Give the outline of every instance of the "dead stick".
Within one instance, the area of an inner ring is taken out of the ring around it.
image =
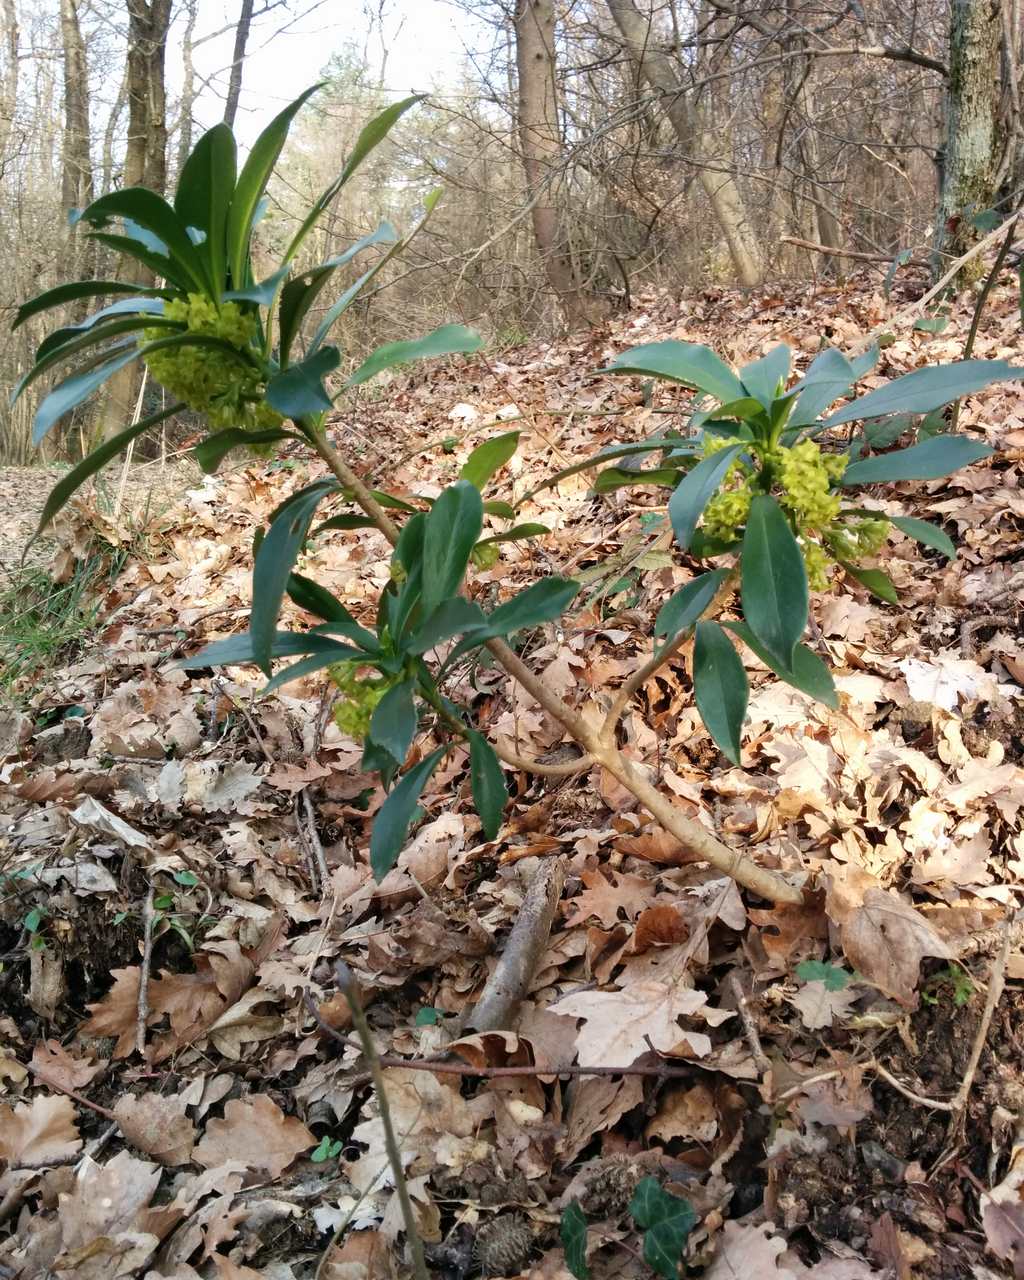
[[[737,974],[733,973],[729,976],[728,985],[734,997],[753,1059],[763,1077],[767,1076],[772,1070],[772,1065],[764,1051],[755,1019]]]
[[[788,244],[826,255],[873,263],[879,263],[892,264],[892,255],[876,254],[833,247],[792,236],[783,236],[778,240],[782,244]],[[924,259],[913,259],[902,265],[915,266],[928,266]]]
[[[146,1050],[146,1033],[149,1011],[149,1002],[148,993],[153,943],[153,932],[155,919],[154,902],[154,888],[151,882],[148,890],[143,911],[143,953],[140,970],[137,1006],[136,1049],[144,1059]]]
[[[519,1005],[528,992],[542,954],[547,944],[565,880],[566,864],[562,857],[541,862],[528,889],[504,950],[473,1011],[460,1028],[481,1032],[511,1028]]]
[[[952,1104],[953,1117],[949,1127],[949,1138],[962,1134],[965,1124],[968,1101],[994,1014],[1003,993],[1011,943],[1012,918],[1008,915],[1004,923],[1002,944],[997,957],[993,960],[989,977],[986,1001],[965,1074]]]

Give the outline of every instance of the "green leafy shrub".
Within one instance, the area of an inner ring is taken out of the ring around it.
[[[523,664],[506,640],[562,616],[579,589],[575,580],[545,576],[487,613],[464,593],[468,568],[493,562],[501,542],[539,536],[544,526],[517,522],[518,507],[566,475],[647,453],[663,455],[656,469],[604,468],[596,479],[599,492],[637,483],[669,486],[668,515],[680,554],[717,563],[674,594],[657,615],[654,634],[663,642],[643,670],[648,674],[692,634],[696,703],[714,740],[737,762],[749,689],[734,640],[741,639],[783,680],[835,706],[835,690],[825,663],[803,642],[811,586],[824,587],[841,569],[887,600],[896,596],[886,575],[862,560],[878,552],[891,525],[950,556],[953,544],[932,525],[845,504],[847,491],[880,482],[940,477],[991,452],[963,435],[933,435],[906,449],[870,456],[863,436],[839,450],[828,444],[830,427],[933,412],[951,400],[1021,372],[1004,362],[976,360],[916,371],[822,417],[872,366],[875,353],[851,363],[837,350],[824,351],[792,386],[785,346],[735,373],[706,347],[667,341],[624,352],[605,372],[669,379],[703,400],[687,434],[615,446],[544,481],[515,506],[484,497],[488,485],[517,449],[515,430],[486,441],[472,452],[458,479],[435,499],[412,503],[366,486],[325,438],[324,421],[334,402],[324,383],[341,359],[327,340],[332,326],[387,261],[408,243],[386,223],[325,264],[295,272],[294,259],[307,234],[358,166],[417,98],[390,107],[365,126],[343,172],[315,203],[272,275],[256,283],[249,248],[265,187],[294,116],[313,89],[279,115],[257,141],[237,177],[234,138],[223,125],[204,135],[183,170],[172,207],[151,192],[133,188],[101,197],[79,215],[98,240],[148,268],[160,283],[141,287],[106,281],[73,281],[22,305],[16,321],[78,298],[127,294],[78,325],[57,330],[44,342],[16,394],[67,360],[78,366],[42,400],[35,418],[37,440],[119,369],[139,358],[182,402],[103,443],[56,486],[43,511],[45,525],[80,484],[140,434],[185,403],[205,416],[209,432],[194,448],[201,467],[212,472],[233,448],[271,450],[282,441],[304,441],[332,471],[282,502],[257,540],[249,631],[209,646],[184,666],[257,663],[272,690],[290,679],[324,669],[340,690],[339,724],[363,743],[363,766],[378,771],[390,792],[374,823],[369,857],[376,876],[394,866],[429,778],[452,748],[468,748],[471,789],[487,839],[496,836],[508,795],[499,756],[446,688],[454,663],[484,647],[558,720],[586,753],[565,772],[599,760],[667,829],[718,868],[768,899],[800,901],[800,889],[737,854],[673,806],[615,747],[616,721],[640,682],[627,682],[601,729],[571,709]],[[373,525],[393,543],[391,574],[371,622],[358,622],[330,592],[293,569],[303,547],[326,534]],[[476,350],[482,340],[468,329],[449,324],[418,340],[389,343],[373,352],[343,383],[342,393],[410,360]],[[388,248],[327,311],[299,353],[310,311],[333,272],[374,245]],[[286,595],[318,621],[306,631],[279,631],[278,616]],[[427,722],[440,745],[401,774],[420,727]],[[742,617],[721,624],[710,616],[737,583]],[[508,522],[506,531],[481,537],[485,513]],[[341,509],[315,523],[324,502]],[[507,764],[531,766],[502,752]],[[437,200],[428,198],[421,227]]]

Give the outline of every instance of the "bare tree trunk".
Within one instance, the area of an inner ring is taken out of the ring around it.
[[[563,239],[555,196],[556,182],[562,158],[561,134],[559,124],[555,56],[555,17],[553,0],[517,0],[514,20],[518,82],[519,135],[528,195],[532,202],[531,216],[534,236],[549,285],[557,297],[568,326],[579,327],[590,321],[587,303],[573,269],[571,258]]]
[[[0,0],[0,41],[2,45],[4,62],[0,83],[0,162],[5,160],[16,111],[19,73],[19,30],[17,14],[14,0]]]
[[[700,180],[727,244],[736,273],[742,284],[751,288],[763,279],[763,263],[759,245],[750,225],[742,195],[730,169],[731,155],[724,155],[717,141],[713,122],[704,119],[701,112],[687,101],[685,85],[680,81],[671,58],[654,41],[651,20],[637,8],[634,0],[605,0],[608,10],[620,33],[638,76],[664,95],[665,110],[679,140],[699,169]]]
[[[62,150],[62,201],[65,209],[82,208],[92,200],[94,189],[93,171],[90,150],[90,131],[86,48],[80,25],[77,0],[60,0],[60,18],[63,52],[64,86],[64,130]]]
[[[101,192],[105,193],[113,189],[114,175],[114,147],[117,131],[127,103],[127,90],[128,78],[126,65],[118,90],[117,95],[110,111],[104,131],[101,160]]]
[[[1000,87],[999,47],[1002,27],[999,0],[953,0],[950,21],[950,71],[946,109],[947,132],[937,238],[938,252],[954,258],[965,252],[976,238],[971,218],[990,205],[995,197],[999,147],[998,126]],[[976,278],[985,268],[978,260],[968,270],[971,278]]]
[[[179,115],[175,173],[179,175],[192,149],[193,125],[193,110],[196,96],[193,40],[198,11],[198,0],[186,0],[187,17],[182,46],[183,76]]]
[[[242,0],[240,12],[236,28],[233,54],[223,120],[229,127],[233,127],[238,107],[242,83],[245,55],[253,12],[254,0]]]
[[[166,183],[167,124],[164,71],[167,35],[173,0],[127,0],[129,22],[126,79],[129,119],[123,178],[125,187],[143,185],[163,195]],[[101,434],[105,439],[123,428],[131,418],[141,383],[138,367],[130,364],[113,375],[107,384],[107,393],[100,414]],[[135,265],[131,277],[143,284],[153,283],[151,274]]]

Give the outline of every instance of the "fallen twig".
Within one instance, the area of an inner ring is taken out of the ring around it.
[[[892,264],[893,256],[839,248],[791,236],[780,236],[779,243],[792,245],[825,255],[878,264]],[[929,265],[924,259],[914,258],[902,265],[920,267]]]
[[[148,993],[153,943],[153,932],[155,920],[154,899],[154,886],[150,882],[143,910],[143,953],[141,962],[137,1003],[136,1046],[138,1052],[144,1059],[146,1050],[146,1032],[149,1013],[149,1004]]]
[[[302,842],[306,847],[310,865],[310,877],[316,892],[322,896],[329,881],[329,873],[322,844],[317,828],[316,816],[308,788],[303,786],[296,800],[296,820]],[[300,802],[302,811],[300,815]]]
[[[866,1065],[898,1092],[909,1100],[928,1109],[950,1112],[953,1108],[953,1102],[933,1099],[917,1093],[901,1082],[880,1064],[875,1059]]]
[[[763,1077],[767,1076],[772,1070],[772,1064],[763,1050],[757,1025],[737,973],[732,973],[728,980],[728,986],[734,997],[751,1053],[757,1066]]]
[[[93,1102],[57,1081],[31,1063],[24,1064],[26,1070],[42,1083],[68,1096],[80,1104],[103,1116],[109,1121],[120,1126],[116,1116],[112,1111]]]
[[[1013,918],[1008,915],[1004,923],[1001,947],[991,966],[986,1000],[965,1073],[952,1104],[953,1117],[950,1122],[948,1138],[950,1142],[963,1135],[969,1097],[994,1014],[1004,990],[1006,970],[1010,952]]]
[[[527,993],[548,940],[564,884],[566,868],[565,859],[558,857],[541,863],[530,884],[503,952],[472,1013],[463,1020],[460,1028],[480,1032],[511,1028],[519,1005]]]

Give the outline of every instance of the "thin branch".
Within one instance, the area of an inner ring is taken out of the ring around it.
[[[813,252],[870,263],[885,264],[891,265],[894,255],[875,254],[838,248],[793,236],[784,235],[779,238],[779,244],[787,244],[806,249]],[[910,266],[928,266],[924,259],[912,259],[903,265]]]
[[[945,1101],[928,1098],[913,1091],[894,1076],[874,1059],[867,1065],[900,1094],[916,1104],[934,1110],[949,1112],[953,1111],[955,1105],[950,1101]]]
[[[420,1236],[397,1141],[392,1123],[381,1060],[375,1048],[359,995],[357,986],[347,965],[339,961],[335,967],[337,982],[348,1003],[369,1066],[380,1111],[388,1160],[391,1167],[405,1228],[408,1246],[412,1256],[413,1272],[418,1280],[430,1280],[425,1260],[422,1240]]]
[[[120,1125],[114,1112],[93,1102],[61,1083],[30,1063],[24,1064],[26,1070],[42,1083],[66,1095],[87,1108],[104,1117],[110,1122]]]
[[[1008,915],[1004,923],[1002,945],[991,966],[986,1001],[965,1073],[952,1104],[953,1117],[950,1122],[948,1138],[962,1136],[966,1120],[967,1104],[983,1051],[994,1014],[1004,991],[1006,970],[1010,953],[1013,917]]]
[[[136,1048],[140,1055],[145,1059],[146,1045],[146,1030],[149,1013],[149,982],[151,967],[153,943],[153,932],[155,920],[154,899],[155,894],[154,885],[150,883],[143,910],[143,952],[140,971],[137,1003]]]

